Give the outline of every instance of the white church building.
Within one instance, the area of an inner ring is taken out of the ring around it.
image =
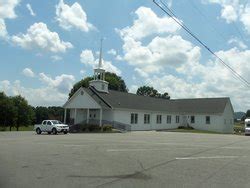
[[[230,98],[205,98],[183,99],[170,99],[170,100],[158,98],[142,96],[139,96],[135,94],[109,90],[108,85],[109,83],[105,81],[105,71],[102,67],[101,56],[100,52],[99,68],[94,69],[94,80],[90,81],[88,89],[81,87],[63,106],[65,110],[64,122],[66,119],[66,111],[70,110],[70,124],[86,124],[111,125],[115,128],[130,131],[153,130],[160,130],[175,129],[181,126],[185,127],[189,126],[199,130],[205,130],[223,133],[233,133],[234,115],[234,111],[231,103]]]

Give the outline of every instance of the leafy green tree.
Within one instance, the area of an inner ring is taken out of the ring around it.
[[[109,88],[110,90],[114,90],[124,92],[128,92],[128,89],[126,85],[124,80],[119,76],[118,76],[114,73],[107,72],[105,75],[105,79],[108,83],[109,81]]]
[[[166,91],[164,94],[159,93],[157,90],[152,87],[148,86],[142,86],[138,88],[136,94],[139,95],[153,97],[159,98],[170,99],[170,97]]]
[[[161,95],[161,98],[168,99],[169,101],[170,97],[169,95],[168,92],[165,92],[165,93]]]
[[[152,87],[146,86],[142,86],[138,88],[136,94],[139,95],[153,97],[158,97],[160,95],[157,90]]]
[[[55,119],[61,121],[63,121],[64,113],[64,109],[62,107],[54,106],[50,106],[52,107],[48,107],[49,117],[49,119]]]
[[[250,116],[250,110],[247,110],[246,114],[246,118],[249,118]]]
[[[39,106],[35,108],[36,122],[34,123],[39,124],[44,120],[49,119],[53,119],[61,121],[63,121],[64,115],[64,109],[61,107],[55,106],[45,107]],[[69,117],[69,113],[67,116]]]
[[[124,80],[119,76],[118,76],[114,73],[106,72],[105,75],[105,81],[109,82],[109,86],[108,86],[110,90],[114,90],[124,92],[128,92],[128,90]],[[93,77],[87,77],[83,79],[75,84],[74,85],[69,94],[69,98],[72,97],[75,92],[81,87],[88,87],[89,85],[89,81],[93,80]]]
[[[49,112],[47,107],[37,106],[35,109],[36,123],[38,124],[42,122],[44,120],[49,119]]]
[[[72,97],[75,92],[81,87],[88,87],[89,85],[89,81],[93,80],[93,77],[87,77],[83,79],[75,84],[74,85],[69,94],[69,98]]]
[[[18,95],[18,96],[11,97],[12,100],[14,104],[17,109],[17,118],[15,126],[18,132],[20,126],[27,126],[31,125],[34,119],[34,113],[32,108],[28,103],[25,98],[21,97],[23,96]]]
[[[0,109],[1,113],[0,118],[0,126],[6,127],[9,126],[11,132],[11,128],[16,124],[17,118],[17,108],[15,106],[13,101],[2,92],[0,92]]]

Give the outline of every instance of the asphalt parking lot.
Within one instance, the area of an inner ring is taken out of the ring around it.
[[[231,135],[186,133],[162,132],[143,132],[99,134],[38,135],[33,132],[0,132],[0,187],[18,188],[41,187],[72,187],[151,187],[246,187],[250,187],[250,137]]]

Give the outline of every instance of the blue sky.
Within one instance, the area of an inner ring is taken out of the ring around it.
[[[130,92],[135,92],[139,86],[146,85],[152,86],[161,92],[168,92],[172,98],[219,97],[230,97],[236,111],[250,109],[248,99],[250,92],[248,87],[238,80],[210,54],[169,18],[150,0],[106,0],[63,0],[39,1],[17,0],[0,0],[0,50],[1,54],[0,67],[0,90],[9,95],[15,95],[20,94],[26,98],[31,105],[38,106],[62,105],[66,102],[68,94],[74,83],[85,77],[93,74],[93,69],[98,61],[100,38],[104,37],[103,52],[103,65],[106,70],[117,73],[125,80]],[[250,53],[249,48],[250,22],[250,4],[242,0],[182,0],[176,1],[164,0],[180,20],[186,25],[219,56],[245,78],[250,81],[249,66]]]

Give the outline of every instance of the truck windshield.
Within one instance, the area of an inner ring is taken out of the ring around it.
[[[54,120],[51,122],[54,124],[62,124],[60,121]]]

